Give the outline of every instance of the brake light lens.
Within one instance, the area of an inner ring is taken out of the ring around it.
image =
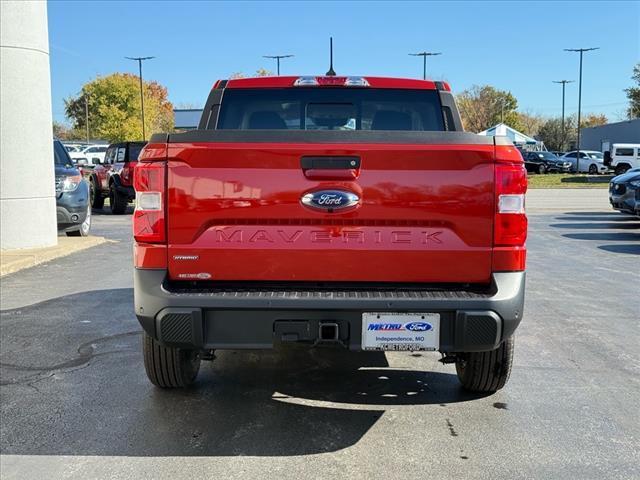
[[[366,79],[362,77],[349,77],[327,76],[303,76],[294,81],[294,86],[324,86],[369,87],[370,85]]]
[[[165,219],[165,171],[166,162],[138,163],[134,171],[134,187],[136,191],[136,205],[133,217],[133,234],[136,241],[142,243],[162,243],[166,242]]]
[[[516,163],[503,163],[497,162],[495,174],[496,182],[496,209],[494,229],[494,246],[500,247],[505,246],[524,246],[527,234],[527,219],[525,213],[525,195],[527,187],[526,171],[522,162]]]

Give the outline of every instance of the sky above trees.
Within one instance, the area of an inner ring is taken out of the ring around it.
[[[55,2],[48,2],[54,120],[64,120],[64,99],[77,94],[87,81],[116,72],[137,73],[137,65],[123,57],[150,55],[158,57],[144,64],[144,76],[167,87],[171,103],[202,105],[214,81],[237,72],[254,72],[261,68],[275,70],[275,63],[262,55],[295,54],[281,63],[282,74],[323,74],[328,68],[328,36],[334,36],[335,66],[337,73],[419,77],[423,74],[421,59],[407,55],[412,52],[427,50],[444,53],[428,60],[428,77],[448,80],[457,94],[476,85],[491,85],[514,94],[520,110],[550,117],[561,114],[561,87],[551,80],[578,80],[578,55],[564,52],[563,48],[600,46],[600,50],[584,54],[583,107],[586,112],[604,113],[614,121],[625,114],[628,104],[624,89],[632,86],[631,74],[640,54],[640,2],[407,2],[232,2],[162,2],[162,8],[151,8],[147,2]],[[577,83],[567,86],[567,115],[577,110]]]

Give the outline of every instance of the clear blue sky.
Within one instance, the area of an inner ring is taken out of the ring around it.
[[[408,56],[409,52],[427,50],[444,52],[427,64],[429,77],[448,80],[456,93],[475,84],[487,84],[510,91],[518,98],[520,110],[546,115],[560,115],[562,88],[551,80],[578,79],[578,54],[563,52],[563,48],[600,46],[600,50],[585,54],[583,85],[583,112],[603,112],[615,121],[627,106],[623,89],[631,85],[632,66],[640,60],[640,2],[449,2],[443,3],[395,2],[110,2],[50,1],[48,10],[54,120],[64,121],[64,98],[77,93],[85,81],[114,72],[137,72],[137,65],[123,56],[157,56],[144,64],[144,77],[164,84],[174,105],[186,103],[202,106],[213,82],[236,72],[251,74],[261,67],[276,70],[274,61],[261,58],[264,54],[294,54],[295,58],[283,60],[281,74],[323,74],[328,67],[328,36],[334,36],[335,68],[338,74],[361,74],[408,77],[422,76],[422,59]],[[577,83],[567,86],[567,112],[577,111]]]

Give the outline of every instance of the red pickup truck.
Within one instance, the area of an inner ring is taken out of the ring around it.
[[[322,76],[236,79],[217,82],[210,93],[197,131],[154,135],[141,154],[134,175],[136,206],[133,221],[135,244],[135,310],[144,331],[144,361],[149,380],[159,387],[183,387],[195,381],[201,359],[212,359],[214,349],[268,349],[285,342],[341,346],[356,351],[439,351],[444,363],[454,363],[462,386],[473,391],[494,391],[503,387],[511,371],[515,331],[523,315],[527,221],[523,207],[527,183],[521,155],[508,140],[465,133],[449,86],[443,82],[391,78]]]
[[[112,214],[125,214],[128,203],[135,199],[135,193],[132,183],[134,170],[139,154],[146,142],[123,142],[112,144],[107,148],[104,160],[94,159],[93,166],[84,167],[82,171],[90,186],[91,207],[98,210],[103,208],[105,198],[109,198],[110,207]]]

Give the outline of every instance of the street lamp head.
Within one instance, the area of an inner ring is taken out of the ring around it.
[[[597,50],[601,47],[590,47],[592,48],[587,48],[569,49],[564,49],[564,51],[573,52],[583,52]]]
[[[425,56],[423,57],[429,56],[433,56],[442,55],[442,52],[428,52],[424,51],[426,52],[410,53],[407,55],[414,56]]]
[[[156,58],[155,56],[141,57],[129,57],[125,56],[124,58],[129,59],[135,61],[141,61],[148,60]]]
[[[288,55],[263,55],[263,58],[273,59],[277,59],[290,58],[295,56],[290,54]]]
[[[560,80],[558,81],[552,81],[552,83],[562,84],[575,83],[575,81],[567,80]]]

